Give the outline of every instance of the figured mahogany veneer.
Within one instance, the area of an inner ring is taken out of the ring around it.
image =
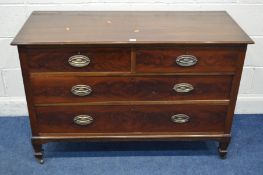
[[[87,102],[118,101],[160,101],[183,100],[211,100],[216,99],[221,100],[230,98],[230,87],[232,83],[233,76],[217,76],[160,76],[130,77],[98,77],[76,76],[39,76],[31,78],[32,92],[34,100],[34,103],[38,104],[45,103],[76,103]],[[86,96],[76,96],[71,91],[72,87],[79,84],[82,85],[88,85],[92,88],[92,92]],[[190,83],[195,89],[188,93],[176,92],[173,88],[173,86],[180,83]]]
[[[186,46],[181,47],[167,48],[145,48],[136,50],[136,72],[170,72],[187,73],[210,72],[235,72],[237,68],[237,64],[239,56],[240,51],[243,49],[239,47],[213,47],[209,46],[205,47],[199,46],[192,47]],[[194,55],[198,60],[196,65],[188,67],[182,67],[176,64],[176,58],[181,55]]]
[[[47,48],[29,49],[27,50],[29,62],[29,68],[30,72],[76,72],[74,71],[81,72],[130,72],[131,63],[130,60],[131,56],[131,52],[130,48],[100,48],[78,47],[73,47],[69,48],[51,48],[45,49]],[[78,54],[87,56],[90,60],[89,65],[84,67],[78,68],[72,66],[68,63],[68,59],[72,56]]]
[[[57,141],[75,141],[152,140],[214,140],[219,141],[219,154],[223,159],[226,155],[231,136],[231,128],[239,86],[247,45],[253,42],[226,12],[33,12],[12,43],[18,47],[32,131],[32,143],[37,160],[43,163],[42,144]]]
[[[213,105],[208,108],[207,105],[129,105],[131,106],[123,105],[106,105],[100,106],[63,106],[41,107],[37,107],[36,109],[38,117],[39,132],[42,133],[116,133],[122,133],[129,132],[127,133],[150,132],[222,132],[224,129],[224,123],[227,110],[227,106],[219,106]],[[74,117],[83,114],[93,116],[93,122],[86,126],[76,125],[73,121]],[[180,124],[172,122],[171,117],[176,114],[181,114],[182,112],[190,117],[188,122]]]

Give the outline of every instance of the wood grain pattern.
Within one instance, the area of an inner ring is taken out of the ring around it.
[[[103,48],[92,48],[83,46],[81,47],[70,47],[72,48],[64,47],[53,47],[27,48],[26,52],[29,65],[28,64],[30,72],[131,72],[131,48],[107,48],[109,47]],[[69,58],[74,55],[78,55],[79,54],[86,56],[90,59],[89,65],[80,68],[71,66],[68,62]]]
[[[131,132],[139,133],[140,132],[221,132],[224,128],[224,123],[226,115],[227,107],[225,106],[187,105],[158,105],[144,106],[138,105],[140,106],[98,106],[50,107],[37,107],[38,124],[41,132],[48,133],[108,133]],[[90,125],[82,126],[73,123],[73,119],[75,115],[86,114],[91,116],[95,119]],[[180,124],[171,122],[171,116],[179,113],[184,113],[190,116],[190,120],[188,123]]]
[[[90,102],[72,103],[49,103],[35,104],[36,107],[40,106],[44,107],[45,106],[73,106],[98,105],[159,105],[170,105],[181,104],[179,105],[186,104],[190,104],[209,105],[229,105],[230,101],[230,99],[218,100],[184,100],[164,101],[110,101],[94,102]]]
[[[225,133],[231,133],[233,118],[236,104],[239,88],[242,72],[245,59],[246,52],[246,48],[242,53],[241,51],[239,56],[238,63],[239,67],[238,65],[237,73],[234,77],[233,82],[231,88],[231,100],[230,102],[228,111],[227,116],[225,123]],[[226,151],[227,147],[225,150]],[[226,144],[225,142],[224,144]],[[229,141],[230,143],[230,140]]]
[[[136,72],[166,72],[187,73],[192,72],[196,73],[201,72],[235,72],[237,67],[237,62],[239,57],[239,53],[245,49],[244,47],[216,47],[206,46],[208,47],[200,46],[180,46],[172,48],[166,47],[160,48],[156,47],[142,48],[138,48],[136,51]],[[191,55],[195,56],[198,60],[197,64],[193,66],[187,67],[183,67],[176,64],[176,58],[181,55]]]
[[[23,46],[19,46],[18,49],[20,62],[22,74],[24,86],[28,110],[30,123],[32,135],[37,136],[39,135],[38,129],[36,115],[34,105],[32,90],[32,88],[30,84],[30,74],[28,66],[28,62],[27,62],[25,49]]]
[[[31,80],[33,90],[32,93],[34,97],[34,102],[38,104],[43,103],[74,103],[98,101],[131,101],[142,100],[146,101],[153,100],[165,101],[174,100],[191,100],[228,99],[230,95],[230,88],[232,81],[232,76],[169,76],[147,77],[83,77],[69,76],[65,77],[61,76],[43,76],[41,77],[32,77]],[[72,87],[79,84],[89,85],[92,89],[92,93],[84,97],[80,97],[73,94],[70,91]],[[195,87],[193,91],[186,93],[178,93],[173,90],[174,85],[179,83],[188,83]]]
[[[33,136],[31,140],[35,140],[40,143],[43,144],[50,142],[76,142],[99,141],[201,141],[205,140],[218,141],[223,141],[228,140],[232,137],[228,134],[224,134],[220,132],[190,132],[184,133],[180,132],[176,132],[170,133],[172,132],[165,133],[165,132],[161,134],[154,132],[151,132],[147,133],[107,133],[98,133],[94,134],[90,133],[91,134],[84,133],[86,134],[78,133],[77,134],[71,133],[40,133],[44,135],[42,136]]]
[[[236,44],[241,43],[245,44],[253,42],[239,26],[234,21],[226,12],[222,11],[213,12],[195,11],[182,11],[178,12],[172,11],[158,11],[146,12],[136,11],[118,12],[114,11],[104,12],[68,12],[55,11],[51,12],[33,12],[19,33],[12,42],[13,45],[21,45],[74,44],[145,44],[149,43],[152,44],[156,43],[161,44],[170,43],[177,44],[194,43],[198,44],[215,43],[232,43]]]
[[[33,12],[11,44],[18,46],[32,133],[32,142],[36,158],[43,163],[42,144],[55,141],[149,140],[219,140],[219,153],[224,159],[231,137],[231,128],[247,44],[254,43],[226,12],[83,12],[54,12]],[[86,68],[74,68],[68,65],[68,58],[75,54],[82,54],[91,58],[91,62]],[[198,63],[191,67],[179,67],[175,62],[176,56],[190,54],[197,57]],[[92,87],[92,92],[89,96],[81,97],[73,95],[70,91],[73,85],[86,84]],[[94,122],[88,126],[80,126],[73,123],[73,117],[81,114],[88,114],[95,118]],[[194,90],[189,93],[181,94],[175,92],[172,87],[178,83],[188,83],[194,85]],[[171,121],[170,116],[183,112],[191,117],[189,122],[182,124],[176,124]]]

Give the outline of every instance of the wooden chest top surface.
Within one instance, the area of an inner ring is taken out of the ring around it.
[[[164,12],[160,11],[143,12],[139,11],[121,12],[114,11],[102,12],[83,12],[47,11],[45,12],[37,11],[32,13],[28,20],[13,41],[11,45],[37,45],[60,44],[147,44],[206,44],[210,43],[217,44],[250,44],[254,42],[251,39],[226,12],[222,11],[211,12],[189,11],[174,12],[168,11]]]

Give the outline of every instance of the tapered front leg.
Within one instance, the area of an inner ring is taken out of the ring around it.
[[[219,141],[219,145],[218,149],[219,155],[221,159],[226,159],[227,153],[227,149],[230,142],[230,139],[223,141]]]
[[[42,144],[37,142],[36,140],[32,140],[32,145],[35,153],[34,154],[35,157],[37,161],[41,164],[45,163],[44,162],[43,157],[43,152],[44,150],[42,148]]]

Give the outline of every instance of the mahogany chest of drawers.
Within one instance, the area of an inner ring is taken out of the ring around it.
[[[214,140],[219,142],[219,153],[221,157],[225,157],[231,136],[231,126],[247,44],[254,43],[233,20],[226,12],[58,12],[33,12],[21,30],[12,43],[18,47],[32,131],[32,143],[37,160],[43,163],[42,144],[57,141],[142,140]]]

